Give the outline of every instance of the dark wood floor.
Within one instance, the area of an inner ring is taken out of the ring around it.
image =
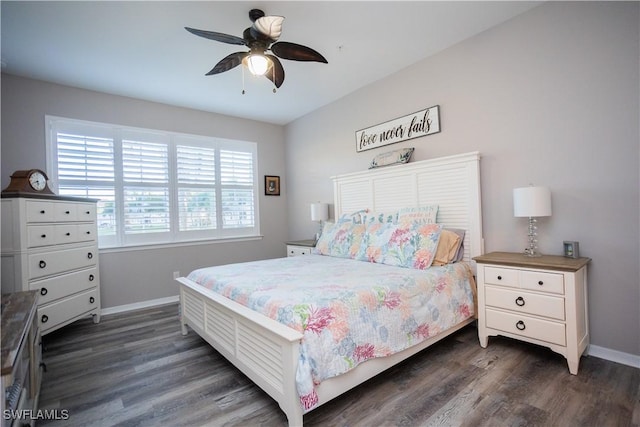
[[[304,421],[307,426],[634,426],[640,426],[640,370],[593,357],[582,357],[579,376],[570,375],[564,359],[548,349],[500,337],[490,338],[488,349],[479,347],[475,326],[468,326],[456,334],[306,415]],[[44,337],[46,371],[42,383],[40,409],[68,409],[69,419],[64,421],[39,421],[38,426],[198,426],[284,426],[287,420],[276,404],[192,331],[184,338],[180,333],[177,304],[157,308],[102,317],[100,324],[93,324],[90,319],[82,320]]]

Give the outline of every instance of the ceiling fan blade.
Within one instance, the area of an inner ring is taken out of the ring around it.
[[[288,42],[277,42],[272,44],[270,48],[275,55],[283,59],[302,61],[312,61],[325,63],[329,63],[320,53],[306,46]]]
[[[186,30],[195,35],[220,42],[229,44],[242,45],[246,45],[245,40],[239,37],[231,35],[215,32],[203,30],[196,29],[188,27],[185,27]]]
[[[285,76],[284,68],[278,58],[269,54],[264,55],[272,61],[272,65],[269,69],[265,75],[268,79],[272,81],[278,89],[282,84],[284,82]]]
[[[218,62],[213,69],[206,74],[207,76],[221,73],[229,70],[241,64],[243,59],[250,53],[248,52],[236,52],[227,56]]]

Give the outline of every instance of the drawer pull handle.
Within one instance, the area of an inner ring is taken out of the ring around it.
[[[90,297],[89,300],[89,301],[92,305],[95,301],[95,298],[94,297]]]
[[[521,331],[524,331],[526,328],[525,323],[521,320],[516,323],[516,328]]]
[[[86,231],[86,234],[89,235],[92,233],[90,231]]]
[[[67,231],[66,236],[70,236],[71,234],[72,233],[68,232]]]
[[[500,275],[498,275],[497,278],[498,280],[502,280],[502,276]]]
[[[66,210],[68,211],[65,211],[65,214],[68,214],[66,215],[70,214],[70,211]]]
[[[538,285],[542,286],[544,283],[541,279],[539,282],[538,280]]]
[[[46,262],[43,260],[42,259],[39,263],[39,267],[42,268],[42,269],[46,267]]]
[[[41,214],[45,214],[45,210],[41,210],[40,213]]]
[[[95,278],[93,274],[90,274],[89,279],[89,281],[93,281]]]
[[[40,293],[43,296],[47,294],[48,292],[49,291],[45,288],[41,288]]]
[[[86,213],[88,216],[91,212],[92,211],[86,211]]]
[[[42,315],[41,320],[42,323],[46,323],[48,320],[48,316],[46,315]]]
[[[46,234],[42,234],[41,237],[41,238],[45,239],[43,238],[46,238]]]
[[[93,257],[93,255],[90,251],[87,256],[89,258],[87,259],[92,259]]]
[[[523,297],[519,296],[515,301],[515,304],[521,307],[525,305],[525,301]]]

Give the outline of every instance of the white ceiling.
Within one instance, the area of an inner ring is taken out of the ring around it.
[[[3,72],[92,90],[278,124],[285,124],[316,109],[534,7],[541,2],[501,1],[494,2],[424,1],[397,2],[289,1],[282,2],[218,1],[77,1],[63,2],[1,1],[1,52]],[[185,26],[241,36],[244,29],[252,25],[247,12],[253,8],[262,9],[266,14],[285,16],[281,40],[309,46],[324,55],[329,64],[283,60],[286,79],[275,95],[270,81],[243,73],[246,94],[242,95],[243,75],[240,67],[215,76],[204,76],[223,57],[235,51],[246,50],[243,46],[229,45],[195,36],[184,30]]]

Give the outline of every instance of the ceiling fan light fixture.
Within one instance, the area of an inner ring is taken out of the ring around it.
[[[246,65],[249,70],[253,75],[257,76],[261,76],[265,75],[271,65],[270,60],[262,54],[256,53],[251,53],[246,59]]]

